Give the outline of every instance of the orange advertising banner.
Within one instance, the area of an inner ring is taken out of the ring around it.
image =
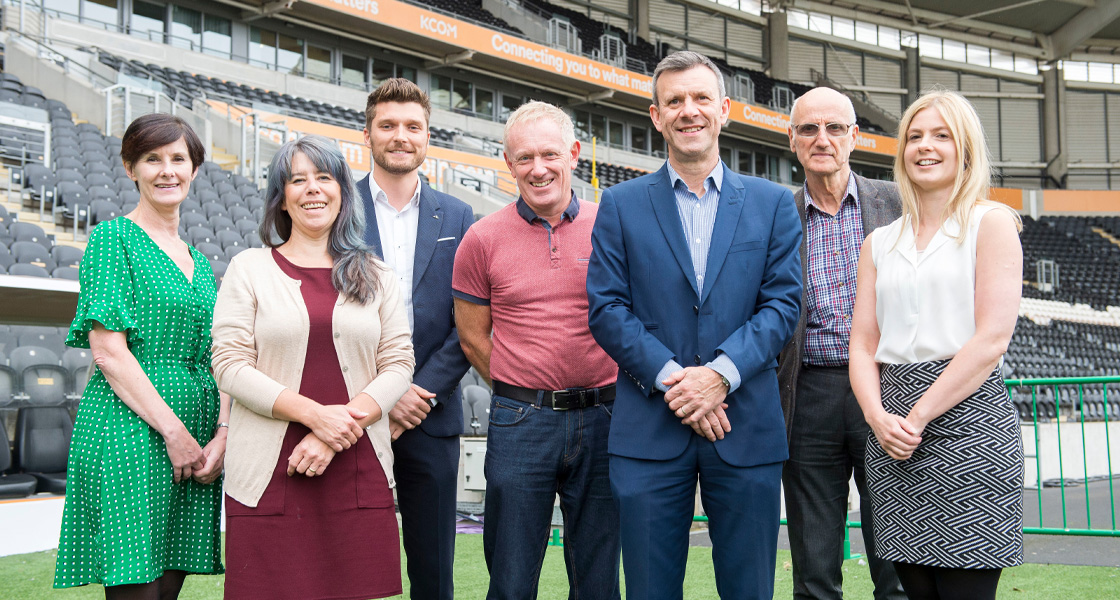
[[[344,14],[421,35],[466,49],[591,83],[613,90],[649,99],[652,91],[652,77],[629,71],[429,11],[395,0],[303,0],[309,3],[324,7]],[[789,120],[788,115],[733,100],[730,120],[771,131],[786,133]],[[878,154],[893,155],[897,147],[896,139],[890,137],[861,133],[857,141],[857,149]]]

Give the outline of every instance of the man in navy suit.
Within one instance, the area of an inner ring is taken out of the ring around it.
[[[365,139],[372,152],[374,164],[369,177],[356,183],[364,203],[367,222],[365,240],[398,275],[412,331],[416,365],[411,387],[389,413],[395,459],[394,471],[412,599],[453,599],[453,568],[459,440],[463,421],[458,383],[470,366],[461,349],[452,311],[451,281],[456,249],[474,220],[471,207],[451,196],[434,190],[420,180],[419,168],[425,159],[429,138],[430,100],[412,81],[396,78],[387,80],[367,97]]]
[[[717,586],[721,598],[772,598],[779,516],[780,480],[788,449],[776,375],[776,358],[798,323],[802,286],[799,248],[803,237],[791,192],[776,184],[731,172],[719,159],[718,137],[731,111],[721,73],[708,58],[688,51],[667,56],[655,69],[650,117],[667,142],[670,158],[660,171],[609,188],[603,195],[592,239],[594,249],[588,271],[589,321],[594,337],[620,367],[609,439],[611,489],[619,506],[627,597],[645,599],[681,599],[697,478],[709,524]]]

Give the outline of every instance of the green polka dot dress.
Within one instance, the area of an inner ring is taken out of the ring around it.
[[[81,399],[69,455],[67,492],[53,587],[61,588],[100,583],[108,586],[152,582],[169,569],[212,574],[222,573],[219,530],[221,482],[205,485],[192,480],[176,484],[162,436],[150,427],[115,395],[99,369],[92,376]],[[139,226],[123,216],[94,228],[81,264],[78,308],[66,342],[68,346],[89,348],[88,334],[96,321],[112,331],[126,331],[129,347],[153,385],[202,447],[211,440],[217,422],[219,401],[216,386],[210,372],[211,322],[216,293],[213,273],[205,257],[191,248],[194,265],[193,284]]]

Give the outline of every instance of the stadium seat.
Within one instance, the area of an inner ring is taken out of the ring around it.
[[[30,496],[36,492],[37,484],[37,479],[31,475],[21,474],[4,474],[13,467],[11,449],[6,427],[0,427],[0,498],[20,498]]]
[[[55,494],[65,494],[68,453],[74,425],[68,410],[63,407],[25,407],[20,410],[17,417],[16,436],[16,444],[21,468],[37,480],[37,491]]]
[[[61,358],[61,366],[70,374],[71,391],[68,395],[71,401],[75,402],[81,398],[91,373],[92,359],[92,350],[83,348],[67,348]]]
[[[7,268],[8,275],[35,277],[50,278],[50,272],[44,268],[34,265],[23,263],[14,263]]]
[[[63,406],[66,402],[67,382],[68,376],[55,354],[49,350],[41,347],[20,345],[8,355],[10,366],[17,376],[21,402],[29,406]]]
[[[57,265],[52,257],[48,248],[38,243],[31,241],[16,241],[10,246],[9,250],[16,263],[20,263],[34,265],[48,270],[53,270]]]

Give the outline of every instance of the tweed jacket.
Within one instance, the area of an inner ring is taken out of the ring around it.
[[[780,353],[778,378],[781,403],[786,423],[787,438],[790,432],[796,408],[796,386],[803,359],[803,349],[807,323],[808,301],[808,261],[806,244],[804,240],[800,248],[804,287],[799,322],[793,336]],[[889,224],[901,216],[901,203],[897,187],[895,183],[868,179],[855,174],[855,176],[865,238],[875,229]],[[801,221],[804,239],[808,240],[804,187],[795,193],[794,197]]]
[[[243,251],[231,261],[218,296],[213,323],[213,369],[219,387],[233,398],[225,462],[225,492],[246,506],[256,506],[276,467],[288,422],[271,417],[274,404],[283,389],[300,390],[310,327],[299,281],[291,278],[282,271],[267,247]],[[378,293],[375,300],[365,305],[340,297],[333,312],[332,324],[334,343],[350,399],[364,391],[380,405],[384,417],[366,428],[365,437],[373,445],[391,488],[394,484],[392,452],[388,421],[385,416],[409,387],[414,366],[413,351],[407,317],[395,275],[386,267],[380,272]]]

